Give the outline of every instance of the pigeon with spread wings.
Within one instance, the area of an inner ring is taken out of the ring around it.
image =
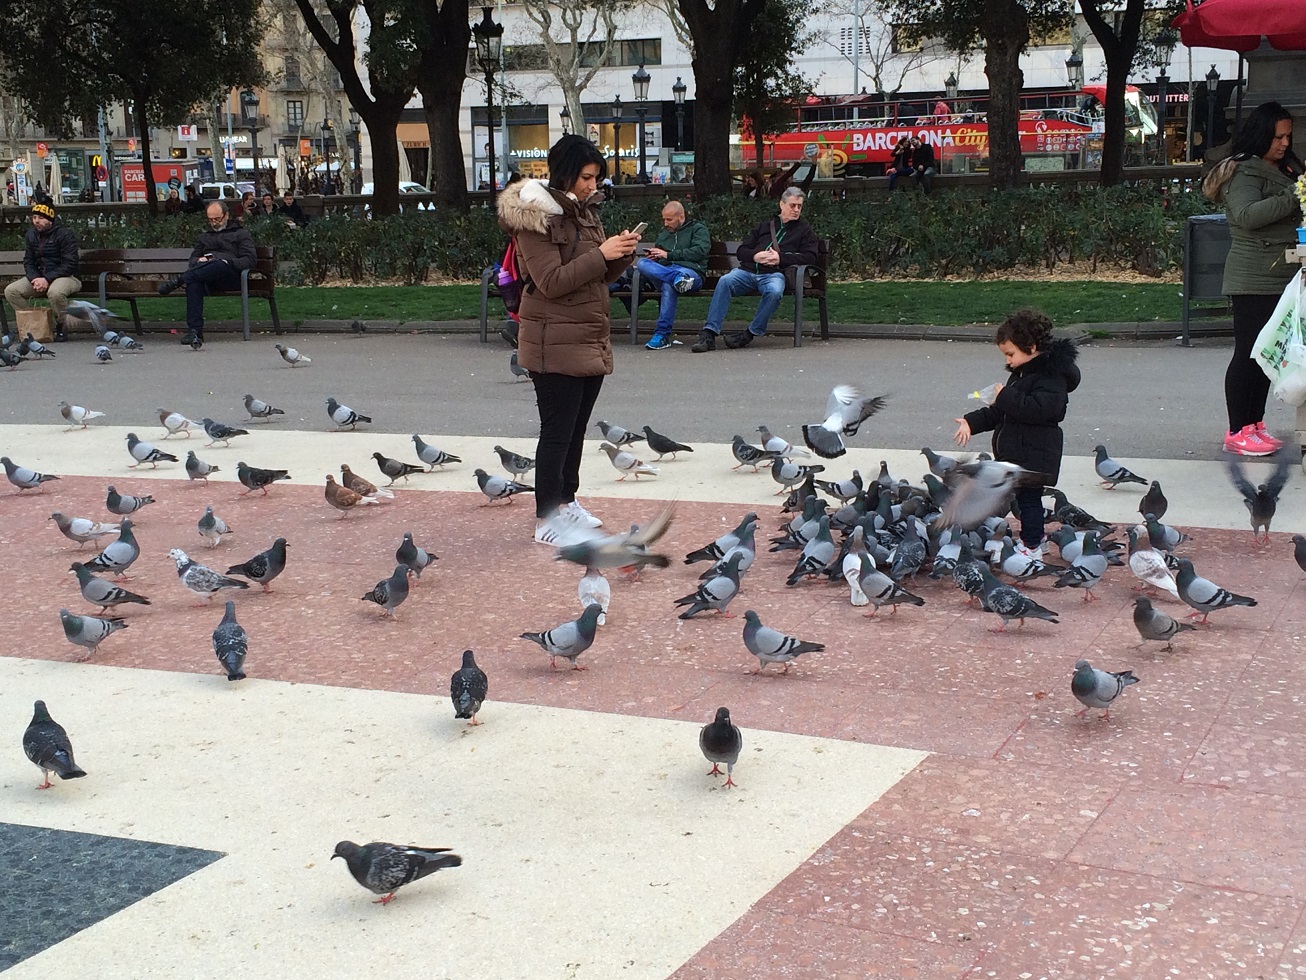
[[[850,385],[840,385],[833,388],[828,398],[826,407],[827,417],[820,423],[802,425],[802,431],[805,444],[822,458],[833,459],[846,453],[844,438],[856,435],[860,424],[884,407],[886,400],[883,396],[863,397],[858,389]]]

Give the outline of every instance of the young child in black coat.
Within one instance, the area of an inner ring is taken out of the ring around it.
[[[993,403],[955,420],[960,424],[954,440],[964,447],[972,435],[992,430],[994,458],[1042,474],[1044,485],[1051,486],[1058,482],[1063,449],[1063,434],[1059,424],[1065,418],[1069,396],[1080,384],[1076,345],[1068,339],[1052,339],[1053,324],[1046,315],[1026,308],[1009,315],[997,328],[995,341],[1005,359],[1010,378],[1007,384],[997,386]],[[1020,549],[1039,559],[1044,531],[1043,486],[1019,488],[1015,498],[1021,524]]]

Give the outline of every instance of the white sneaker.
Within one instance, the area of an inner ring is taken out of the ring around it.
[[[556,546],[563,546],[565,537],[557,519],[546,519],[538,522],[534,532],[534,543]]]
[[[583,527],[594,528],[603,527],[603,522],[591,513],[578,501],[574,500],[560,508],[560,512],[570,517]]]
[[[677,293],[682,294],[689,292],[693,289],[695,281],[692,276],[682,275],[674,280],[673,284],[673,288]]]
[[[1031,549],[1022,541],[1018,541],[1016,547],[1016,551],[1023,556],[1036,561],[1042,561],[1043,551],[1041,545]]]

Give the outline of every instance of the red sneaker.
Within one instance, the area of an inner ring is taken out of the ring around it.
[[[1275,450],[1260,440],[1253,425],[1248,425],[1236,433],[1226,433],[1223,445],[1223,450],[1237,455],[1258,457],[1272,455]]]
[[[1269,434],[1263,419],[1255,424],[1255,430],[1260,441],[1277,450],[1282,447],[1283,442]]]

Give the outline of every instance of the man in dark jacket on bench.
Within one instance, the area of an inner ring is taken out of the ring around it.
[[[159,284],[159,295],[166,295],[182,285],[186,286],[186,311],[188,334],[181,342],[195,350],[201,349],[204,342],[204,298],[206,294],[239,289],[242,271],[254,268],[257,262],[257,251],[251,233],[230,219],[229,207],[221,201],[213,201],[206,209],[209,230],[200,234],[189,260],[189,268],[180,276]]]
[[[54,340],[65,341],[65,315],[69,299],[80,290],[78,244],[73,232],[57,220],[54,206],[46,203],[36,203],[31,210],[32,227],[26,232],[24,262],[26,277],[12,282],[4,289],[5,298],[15,310],[29,309],[29,300],[35,297],[48,299],[55,314]]]

